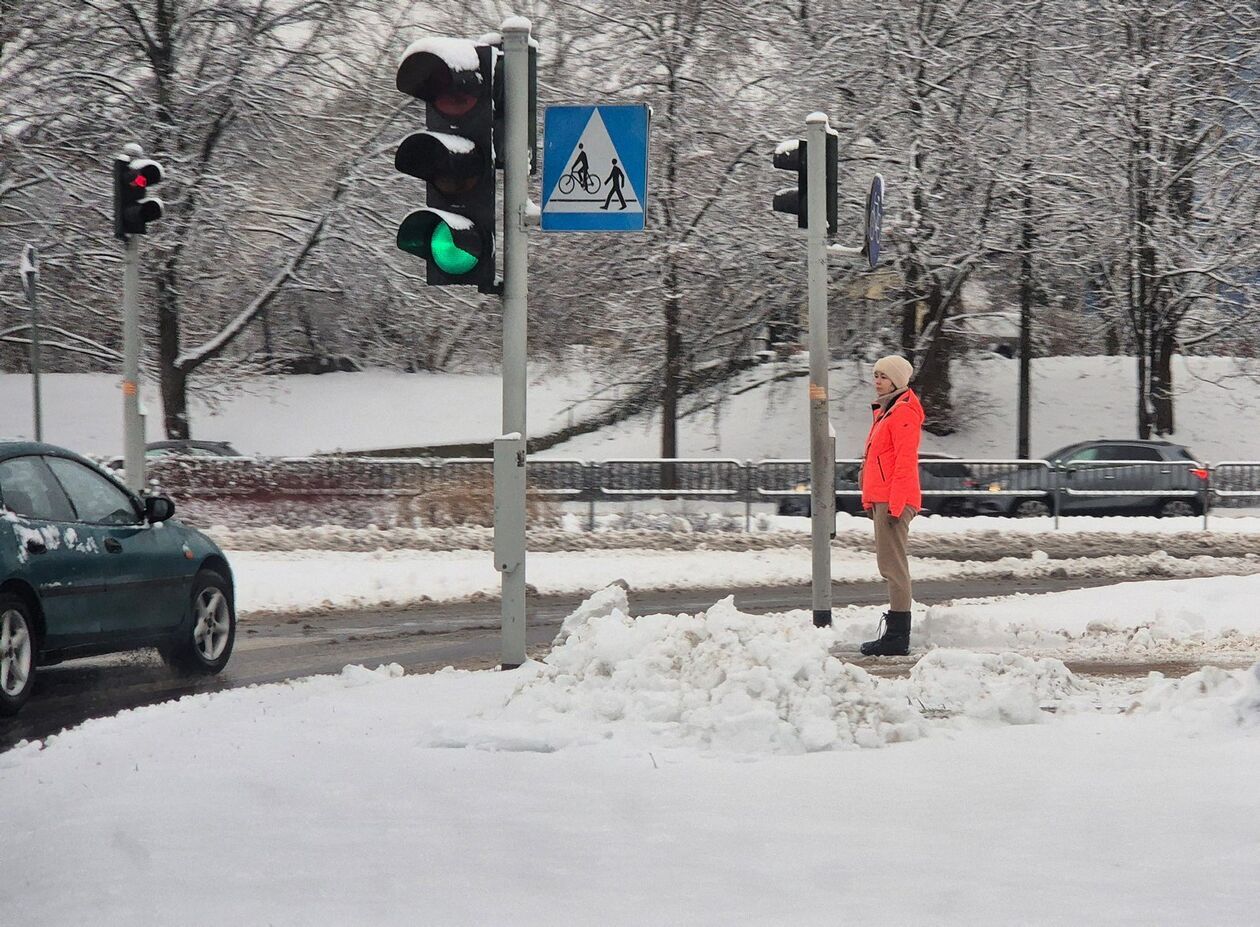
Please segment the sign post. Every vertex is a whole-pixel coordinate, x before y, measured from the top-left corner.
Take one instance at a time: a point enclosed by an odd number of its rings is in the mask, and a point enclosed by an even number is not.
[[[835,534],[834,435],[829,418],[829,371],[827,265],[826,159],[820,155],[825,152],[829,123],[825,113],[815,112],[806,117],[806,149],[813,157],[807,157],[808,234],[807,267],[809,329],[809,399],[810,421],[812,575],[812,600],[813,622],[816,627],[826,627],[832,624],[831,567],[830,543]]]
[[[30,363],[32,372],[34,435],[37,442],[42,441],[42,415],[40,383],[40,353],[39,324],[37,304],[37,289],[39,274],[37,249],[28,243],[24,248],[20,264],[20,270],[29,305],[31,317]]]
[[[503,669],[516,668],[526,661],[526,494],[527,292],[528,270],[527,256],[529,209],[528,184],[531,156],[529,134],[529,62],[530,20],[511,16],[501,24],[506,75],[504,177],[504,247],[503,312],[502,437],[495,441],[495,566],[501,573],[501,614],[502,620],[501,665]]]

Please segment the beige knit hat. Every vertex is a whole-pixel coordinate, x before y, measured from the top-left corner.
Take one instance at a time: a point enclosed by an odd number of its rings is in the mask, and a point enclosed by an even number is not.
[[[893,384],[896,389],[903,389],[908,385],[913,376],[914,372],[912,364],[901,356],[891,355],[880,358],[874,365],[874,372],[884,374]]]

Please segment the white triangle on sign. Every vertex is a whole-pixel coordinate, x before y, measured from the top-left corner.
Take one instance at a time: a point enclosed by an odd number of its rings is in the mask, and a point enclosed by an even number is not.
[[[599,112],[595,109],[567,161],[564,169],[544,207],[550,213],[642,212],[642,206],[624,169],[624,161],[617,152]],[[585,155],[585,170],[581,162]]]

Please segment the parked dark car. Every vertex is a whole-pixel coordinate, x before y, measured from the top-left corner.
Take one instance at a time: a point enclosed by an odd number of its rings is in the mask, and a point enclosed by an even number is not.
[[[979,485],[967,465],[948,455],[926,452],[919,454],[920,483],[923,491],[923,514],[961,515],[972,514],[974,496],[965,495],[934,495],[936,491],[945,492],[952,490],[975,490]],[[850,463],[838,467],[836,481],[836,511],[857,515],[863,512],[860,495],[860,463]],[[812,512],[809,480],[794,486],[794,491],[803,495],[782,496],[777,507],[777,514],[809,516]]]
[[[214,674],[226,666],[233,648],[236,625],[232,573],[224,553],[203,534],[171,519],[175,505],[164,495],[133,495],[111,474],[76,453],[50,444],[0,441],[0,715],[16,714],[31,694],[37,668],[69,659],[155,646],[168,665],[191,674]]]
[[[1186,447],[1164,441],[1129,439],[1103,439],[1076,443],[1052,452],[1045,459],[1058,470],[1054,475],[1042,468],[993,474],[984,481],[992,493],[976,497],[976,514],[1026,516],[1052,515],[1054,502],[1050,493],[1056,475],[1062,491],[1059,495],[1059,513],[1072,515],[1151,514],[1165,517],[1203,515],[1205,500],[1204,490],[1209,473]]]
[[[149,460],[161,457],[176,456],[193,456],[238,457],[244,456],[228,442],[190,439],[173,439],[147,443],[144,457]],[[122,469],[124,465],[124,457],[114,457],[105,464],[112,469]]]

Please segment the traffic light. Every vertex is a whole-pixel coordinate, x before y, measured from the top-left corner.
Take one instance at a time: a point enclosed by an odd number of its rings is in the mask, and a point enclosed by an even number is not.
[[[797,188],[790,187],[779,190],[773,195],[773,210],[798,216],[798,228],[808,228],[808,195],[807,144],[804,139],[790,139],[782,143],[774,152],[773,165],[776,169],[796,171],[798,179]],[[827,219],[827,235],[835,234],[838,227],[838,134],[828,128],[826,135],[826,150],[825,154],[826,174],[825,196]]]
[[[503,153],[506,149],[506,67],[496,67],[494,74],[493,97],[494,119],[493,135],[495,146],[495,168],[504,169]],[[537,43],[531,38],[528,48],[528,120],[529,172],[534,175],[537,171]],[[482,41],[502,50],[502,37],[497,32],[483,36]]]
[[[163,170],[157,162],[133,155],[142,153],[137,145],[128,145],[124,154],[117,156],[113,161],[114,215],[115,238],[125,239],[130,235],[146,234],[146,224],[162,218],[163,206],[161,199],[150,195],[152,188],[163,180]]]
[[[426,131],[407,136],[396,151],[395,166],[401,172],[427,181],[427,206],[408,214],[397,230],[397,247],[426,259],[428,285],[476,285],[481,292],[496,292],[495,269],[496,187],[493,140],[494,126],[493,88],[496,50],[488,44],[461,39],[429,38],[414,42],[404,54],[395,79],[398,90],[426,102]]]

